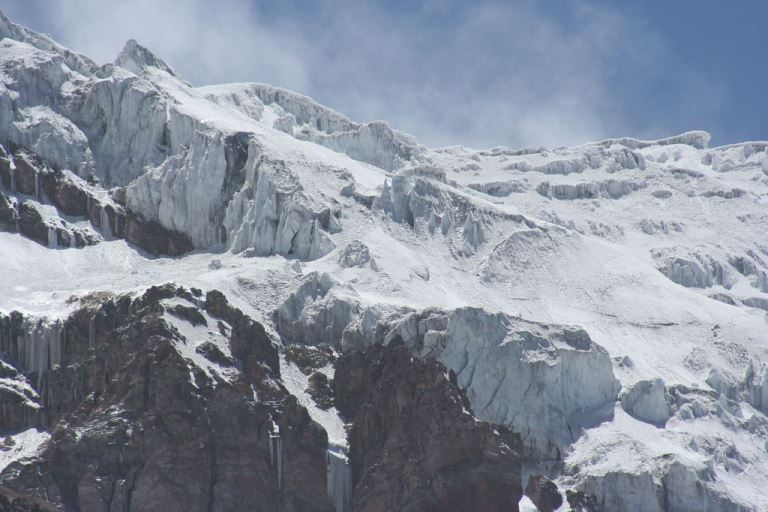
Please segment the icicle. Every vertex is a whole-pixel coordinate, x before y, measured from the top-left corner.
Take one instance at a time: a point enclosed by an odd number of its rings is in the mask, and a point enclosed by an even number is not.
[[[95,314],[90,318],[89,325],[89,348],[93,348],[95,346],[96,328],[95,324],[96,316]]]
[[[33,326],[22,336],[17,337],[17,343],[18,359],[26,372],[36,375],[38,388],[40,387],[44,373],[54,368],[61,366],[63,351],[63,323],[58,320],[52,323],[47,323],[41,320]]]
[[[39,179],[39,173],[36,169],[35,172],[35,183],[34,181],[35,187],[35,196],[39,201],[41,198],[40,186]]]
[[[10,189],[11,193],[15,193],[16,191],[15,178],[15,167],[11,161],[10,174]]]
[[[56,230],[53,226],[49,226],[48,229],[48,247],[54,249],[58,248],[58,240]]]
[[[282,467],[283,463],[282,456],[282,444],[279,426],[273,423],[272,430],[269,435],[271,465],[276,468],[278,481],[278,488],[282,489]]]
[[[48,369],[54,369],[61,366],[63,350],[63,342],[62,344],[63,336],[63,326],[61,321],[57,320],[50,329],[49,348],[49,358]]]
[[[346,448],[336,445],[329,445],[326,455],[327,467],[327,495],[336,512],[351,512],[352,490],[352,481],[351,468]]]
[[[111,236],[111,230],[109,222],[109,217],[107,213],[106,208],[102,206],[100,214],[100,222],[102,231],[109,236]]]

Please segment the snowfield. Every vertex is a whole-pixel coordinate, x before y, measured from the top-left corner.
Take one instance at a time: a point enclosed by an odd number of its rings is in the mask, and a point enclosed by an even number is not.
[[[163,282],[222,292],[243,312],[266,325],[283,343],[324,344],[344,352],[402,337],[418,357],[433,357],[455,371],[479,419],[507,425],[522,435],[530,472],[548,474],[562,489],[578,489],[595,496],[605,511],[768,511],[768,240],[768,142],[709,147],[709,134],[692,132],[661,140],[614,139],[568,148],[427,148],[382,122],[356,123],[300,94],[258,83],[193,88],[148,50],[130,41],[114,63],[100,66],[0,16],[0,140],[8,155],[15,146],[36,155],[47,167],[68,171],[102,198],[188,237],[195,250],[178,258],[153,255],[81,217],[68,217],[49,202],[3,185],[0,191],[16,202],[38,201],[45,221],[93,230],[98,243],[80,248],[42,245],[15,232],[0,232],[0,312],[18,311],[50,322],[70,314],[76,298],[92,292],[137,292]],[[334,411],[316,411],[303,393],[306,377],[282,360],[284,380],[339,446],[345,444],[343,424]],[[33,454],[46,435],[30,431],[14,434],[15,448],[0,452],[0,466]],[[214,369],[183,345],[193,363],[211,373]],[[201,340],[220,336],[201,328]],[[179,336],[196,338],[193,327]],[[536,510],[526,497],[522,509]]]

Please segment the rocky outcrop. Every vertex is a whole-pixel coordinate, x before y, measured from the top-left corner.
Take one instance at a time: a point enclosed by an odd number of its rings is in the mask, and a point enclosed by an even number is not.
[[[455,372],[479,419],[508,426],[521,434],[526,454],[535,458],[560,459],[564,448],[580,436],[583,428],[610,418],[620,386],[614,375],[609,354],[593,341],[585,331],[576,327],[530,322],[518,317],[491,313],[479,308],[461,308],[447,312],[435,309],[414,312],[405,308],[394,309],[363,305],[328,275],[314,273],[307,276],[301,286],[274,313],[278,331],[284,340],[310,345],[323,344],[342,349],[344,353],[365,349],[374,343],[386,343],[398,336],[421,358],[434,358]]]
[[[0,193],[0,231],[13,232],[18,231],[18,214],[15,203],[1,192]]]
[[[202,301],[180,287],[154,287],[135,299],[129,295],[103,299],[88,296],[63,325],[66,342],[58,364],[36,369],[46,426],[51,429],[51,439],[36,458],[11,463],[0,475],[0,482],[18,493],[34,495],[57,507],[75,510],[252,510],[256,503],[264,510],[329,511],[331,506],[326,495],[326,434],[280,383],[277,348],[261,326],[228,304],[223,295],[212,290]],[[237,368],[211,361],[193,350],[208,337],[237,364]],[[181,307],[193,309],[207,320],[208,326],[168,313]]]
[[[531,475],[526,486],[525,493],[531,500],[537,508],[539,512],[553,512],[561,506],[563,502],[562,498],[556,484],[542,475]]]
[[[6,487],[0,486],[0,510],[7,512],[58,512],[60,509],[36,497],[28,495],[20,494]]]
[[[371,257],[369,249],[365,244],[357,240],[354,240],[343,248],[339,253],[339,265],[346,268],[359,267],[364,267],[369,266],[375,270],[376,266],[375,260]]]
[[[120,205],[112,198],[107,199],[105,193],[98,193],[96,188],[70,172],[52,169],[48,163],[18,148],[12,157],[0,158],[0,178],[9,195],[0,197],[0,229],[19,233],[42,245],[52,248],[81,247],[98,243],[102,237],[123,238],[153,255],[177,256],[193,250],[193,246],[189,237],[180,232],[166,228],[156,221],[147,221],[140,215]],[[91,230],[80,225],[74,225],[62,219],[66,217],[89,222],[101,231],[101,237]],[[55,208],[55,216],[41,214],[44,202]],[[113,197],[120,197],[121,189],[115,189]],[[23,199],[24,196],[32,196],[35,200]],[[24,195],[14,198],[14,193]]]
[[[519,438],[508,431],[474,420],[465,396],[457,384],[454,374],[435,361],[414,359],[409,349],[400,341],[394,341],[386,347],[377,344],[366,351],[342,357],[337,363],[334,384],[337,407],[353,423],[349,434],[354,490],[353,509],[366,512],[403,511],[463,511],[467,510],[504,511],[516,510],[521,496]]]

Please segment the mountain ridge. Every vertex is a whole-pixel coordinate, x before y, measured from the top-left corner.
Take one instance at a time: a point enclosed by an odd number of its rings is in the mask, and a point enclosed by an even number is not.
[[[768,247],[760,241],[768,225],[768,142],[753,142],[709,148],[710,135],[699,130],[649,142],[623,136],[566,148],[428,148],[380,121],[358,123],[299,94],[258,82],[192,87],[150,51],[130,40],[114,64],[99,65],[0,15],[0,249],[5,270],[0,278],[1,345],[8,424],[0,429],[23,449],[0,452],[0,482],[69,508],[118,507],[138,473],[116,473],[96,457],[88,460],[107,473],[47,477],[43,486],[20,477],[46,465],[51,452],[92,454],[60,441],[68,430],[31,421],[37,413],[81,422],[78,411],[90,406],[100,418],[120,402],[76,399],[74,410],[48,384],[92,364],[85,315],[117,315],[129,326],[157,322],[170,366],[186,400],[207,385],[229,390],[226,375],[279,390],[274,400],[258,393],[225,402],[235,410],[269,407],[313,431],[311,477],[295,468],[293,454],[275,455],[284,439],[264,418],[264,439],[255,440],[273,493],[281,499],[280,468],[311,479],[312,499],[343,512],[370,493],[346,450],[343,415],[311,398],[331,394],[335,368],[368,351],[375,368],[377,344],[402,346],[456,379],[447,396],[469,401],[472,417],[515,432],[522,450],[507,466],[553,479],[574,510],[763,510],[768,504],[760,490],[768,474]],[[259,323],[280,361],[247,366],[249,343],[233,339],[231,330],[245,321]],[[306,375],[289,355],[304,350],[321,361]],[[431,494],[414,480],[407,502],[420,503]],[[79,337],[76,351],[59,331],[65,324]],[[221,290],[208,306],[192,290]],[[509,509],[536,510],[529,496]],[[371,401],[390,404],[390,397],[365,390]],[[404,375],[423,370],[417,364],[395,368]],[[227,492],[207,503],[234,503]],[[513,470],[514,489],[527,487]],[[220,304],[232,304],[248,321],[229,311]],[[387,434],[397,443],[397,422]],[[496,477],[476,485],[500,485]],[[354,425],[374,437],[369,425]]]

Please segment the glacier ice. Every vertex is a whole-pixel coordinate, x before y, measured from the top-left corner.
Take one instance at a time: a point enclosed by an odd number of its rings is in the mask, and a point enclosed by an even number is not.
[[[665,382],[658,378],[651,380],[640,381],[629,387],[625,388],[619,396],[622,407],[626,412],[636,418],[649,423],[657,425],[664,425],[669,418],[671,413],[671,409],[666,394]]]
[[[253,316],[269,321],[283,343],[325,344],[349,352],[402,337],[418,357],[435,357],[456,373],[477,417],[509,426],[522,434],[531,464],[542,463],[561,489],[581,492],[608,510],[765,510],[768,506],[762,488],[768,476],[768,378],[767,374],[768,247],[763,240],[768,223],[763,211],[768,194],[766,142],[751,142],[711,148],[707,132],[690,132],[661,140],[609,139],[570,148],[427,148],[381,122],[358,123],[299,94],[259,83],[191,87],[151,51],[130,40],[114,63],[102,66],[0,16],[0,178],[0,253],[0,308],[34,312],[11,348],[34,383],[65,360],[66,338],[55,322],[85,290],[128,291],[172,278],[202,289],[221,288]],[[328,492],[336,510],[348,510],[352,461],[333,445],[328,453]],[[184,235],[183,257],[153,259],[125,244],[149,233],[164,239],[172,232]],[[280,436],[273,428],[269,441],[276,478],[282,477]],[[36,245],[18,237],[20,219],[37,219]],[[99,323],[93,318],[87,335],[94,345]],[[88,246],[84,233],[100,243]]]

